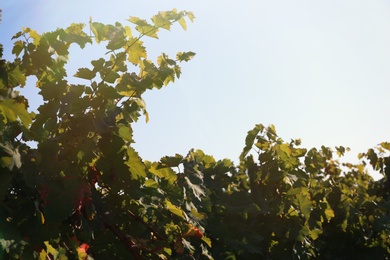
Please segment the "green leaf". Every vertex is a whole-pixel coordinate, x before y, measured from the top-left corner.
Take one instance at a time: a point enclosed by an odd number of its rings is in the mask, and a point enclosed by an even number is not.
[[[130,38],[130,40],[129,40],[124,48],[126,53],[128,54],[128,61],[136,65],[140,64],[142,58],[146,58],[147,56],[145,47],[143,46],[143,42],[136,38]]]
[[[370,163],[374,169],[374,170],[378,170],[380,168],[378,164],[378,156],[374,150],[374,148],[373,150],[372,148],[367,151],[367,155],[366,155],[370,162]]]
[[[212,245],[211,239],[205,236],[202,236],[201,240],[207,244],[209,248],[210,247],[211,249]]]
[[[314,229],[309,231],[310,237],[314,240],[315,240],[324,232],[320,229]]]
[[[146,180],[144,184],[146,187],[153,188],[157,189],[158,187],[158,183],[152,179],[147,179],[149,180]]]
[[[258,134],[264,130],[264,126],[260,124],[257,124],[250,132],[249,130],[245,141],[245,146],[240,156],[240,160],[243,160],[248,153],[251,149]]]
[[[56,260],[59,253],[54,247],[50,245],[48,241],[45,241],[44,243],[46,247],[46,251],[47,253],[52,255]],[[49,254],[48,258],[50,256]]]
[[[37,33],[37,31],[36,30],[32,30],[30,29],[28,33],[29,33],[30,38],[34,39],[33,40],[33,44],[37,46],[38,46],[39,42],[40,44],[41,35]]]
[[[337,155],[340,157],[344,155],[346,151],[349,151],[350,149],[348,147],[346,148],[342,146],[337,147],[336,145],[335,149],[336,148]]]
[[[275,126],[271,124],[271,126],[270,124],[267,128],[267,135],[270,140],[275,140],[275,139],[277,136]]]
[[[8,72],[8,85],[12,87],[19,86],[19,84],[22,88],[24,86],[26,82],[26,78],[24,74],[17,65],[14,69]]]
[[[123,124],[118,124],[118,135],[125,140],[132,143],[134,142],[132,136],[132,130],[130,126],[127,126]]]
[[[166,156],[160,159],[161,165],[168,167],[175,167],[179,166],[182,162],[183,158],[183,156],[179,154],[174,155],[176,156]]]
[[[152,20],[155,26],[161,28],[168,30],[170,30],[171,24],[170,20],[166,18],[166,17],[163,12],[159,12],[158,14],[152,17]]]
[[[138,17],[132,16],[130,17],[126,20],[134,24],[141,26],[150,26],[150,24],[145,20]]]
[[[23,41],[19,40],[21,41],[16,41],[14,44],[14,46],[12,50],[12,54],[15,54],[16,56],[20,56],[19,55],[23,49],[24,47]]]
[[[309,195],[304,193],[300,193],[302,194],[297,195],[301,212],[305,217],[307,221],[310,217],[310,215],[312,208],[312,204],[310,198],[309,200]]]
[[[138,154],[132,147],[128,147],[130,148],[127,148],[127,153],[128,159],[126,163],[127,167],[128,165],[130,169],[130,171],[134,179],[146,178],[145,166]]]
[[[17,103],[10,99],[6,99],[1,101],[0,102],[0,111],[3,116],[3,121],[4,123],[17,121],[18,117],[22,123],[27,129],[30,124],[31,124],[32,120],[24,104],[22,103]]]
[[[196,54],[196,53],[189,51],[191,52],[181,52],[177,53],[176,58],[178,59],[176,60],[182,61],[186,61],[186,62],[192,59]]]
[[[335,217],[335,213],[334,212],[331,208],[329,208],[325,209],[325,212],[324,212],[328,222],[333,218]]]
[[[176,173],[170,168],[168,167],[160,168],[158,163],[153,163],[149,169],[148,168],[149,172],[156,176],[160,178],[164,178],[169,181],[168,182],[172,184],[173,183],[176,181],[177,177]]]
[[[94,67],[93,71],[95,71],[96,72],[102,70],[100,69],[104,69],[103,68],[105,61],[103,58],[99,58],[101,59],[91,61],[91,63]]]
[[[303,148],[295,148],[294,150],[293,148],[291,155],[295,157],[300,157],[305,156],[305,155],[307,151],[307,149]]]
[[[104,77],[103,75],[103,80],[109,83],[115,83],[115,81],[119,78],[119,74],[118,73],[111,70],[107,71],[106,71],[103,73]]]
[[[200,213],[194,208],[192,208],[191,211],[191,215],[200,220],[202,220],[206,218],[206,214],[202,213]]]
[[[89,70],[91,69],[85,68],[79,68],[75,75],[73,76],[80,78],[89,80],[93,79],[96,75],[96,72]]]
[[[183,219],[185,219],[185,217],[183,213],[183,210],[180,208],[174,205],[167,199],[165,199],[165,203],[164,203],[167,209],[172,213],[178,216]]]
[[[154,38],[158,38],[157,33],[159,28],[150,24],[145,20],[141,19],[137,17],[129,17],[131,18],[127,19],[128,21],[137,25],[135,29],[143,35],[148,36]]]
[[[67,36],[65,38],[66,41],[78,44],[82,49],[85,47],[86,43],[92,43],[91,37],[84,32],[83,30],[85,26],[85,24],[81,23],[73,23],[65,30],[67,34]]]
[[[105,28],[104,24],[96,22],[92,22],[92,20],[90,20],[90,28],[95,37],[94,37],[96,42],[99,43],[102,41],[106,40],[106,38],[104,34],[104,28]]]
[[[383,142],[379,145],[381,145],[381,147],[389,151],[390,151],[390,143],[388,142]]]

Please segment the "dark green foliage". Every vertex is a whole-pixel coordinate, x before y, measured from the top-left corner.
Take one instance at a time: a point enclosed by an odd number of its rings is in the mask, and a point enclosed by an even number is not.
[[[347,149],[339,146],[334,151],[326,147],[307,149],[300,147],[300,139],[288,143],[279,138],[273,125],[266,127],[260,124],[248,133],[238,167],[227,159],[219,161],[199,150],[192,150],[186,155],[165,156],[158,162],[143,161],[132,146],[133,138],[131,125],[143,115],[148,116],[142,96],[147,89],[159,89],[178,78],[181,73],[180,62],[187,62],[196,54],[192,52],[179,52],[174,60],[162,53],[155,64],[148,59],[142,37],[157,38],[159,29],[170,29],[172,23],[177,22],[186,30],[186,18],[193,20],[193,13],[172,11],[159,13],[152,18],[152,23],[131,16],[128,20],[136,27],[90,22],[91,37],[83,31],[84,25],[77,24],[41,35],[28,28],[16,34],[13,51],[16,57],[14,61],[0,60],[0,240],[1,259],[231,259],[386,259],[390,253],[389,143],[383,143],[378,147],[360,155],[361,165],[340,164],[334,153],[342,156]],[[73,84],[65,69],[71,44],[76,44],[83,48],[94,42],[106,44],[107,54],[92,62],[90,67],[78,69],[74,77],[85,80],[86,84]],[[28,111],[28,100],[15,91],[15,87],[24,87],[28,76],[34,76],[44,102],[35,114]],[[374,181],[367,173],[367,162],[384,175],[382,180]],[[132,29],[140,34],[136,37],[132,34]]]

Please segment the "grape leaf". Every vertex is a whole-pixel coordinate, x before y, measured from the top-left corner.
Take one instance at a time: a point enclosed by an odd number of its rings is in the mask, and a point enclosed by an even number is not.
[[[22,103],[17,103],[13,100],[9,99],[5,99],[5,100],[0,101],[0,112],[3,116],[3,121],[4,123],[17,121],[19,117],[21,122],[26,128],[31,124],[32,120],[24,104]]]
[[[134,179],[137,179],[146,177],[145,168],[145,166],[139,156],[137,152],[131,147],[130,146],[127,150],[128,159],[126,163],[129,167],[131,172]]]
[[[73,76],[80,78],[89,80],[93,79],[96,75],[96,72],[89,70],[91,69],[85,68],[79,68],[75,75]]]

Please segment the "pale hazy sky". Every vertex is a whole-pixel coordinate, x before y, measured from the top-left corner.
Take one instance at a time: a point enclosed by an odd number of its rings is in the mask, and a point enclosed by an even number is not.
[[[243,147],[246,134],[257,123],[274,124],[279,135],[285,140],[301,138],[305,147],[334,146],[342,145],[352,147],[352,154],[365,151],[383,141],[390,141],[389,99],[390,93],[390,1],[344,0],[329,0],[229,1],[225,0],[203,1],[198,0],[112,1],[86,0],[82,1],[2,0],[0,6],[3,10],[3,20],[0,25],[0,42],[5,45],[6,57],[10,57],[10,37],[24,26],[43,32],[66,26],[73,22],[88,22],[90,16],[96,21],[112,23],[118,21],[124,24],[129,16],[149,18],[159,11],[174,9],[194,11],[196,19],[185,32],[178,27],[167,33],[162,33],[159,40],[148,41],[147,47],[151,57],[166,52],[172,55],[179,51],[193,50],[197,55],[193,61],[183,65],[183,76],[174,84],[164,89],[150,92],[144,96],[150,115],[150,123],[139,122],[134,126],[135,132],[136,148],[144,159],[157,160],[162,156],[178,153],[185,155],[190,148],[199,148],[219,159],[227,157],[236,161]],[[70,54],[72,68],[89,65],[89,59],[75,48],[74,55]],[[34,94],[36,87],[32,84],[24,90]]]

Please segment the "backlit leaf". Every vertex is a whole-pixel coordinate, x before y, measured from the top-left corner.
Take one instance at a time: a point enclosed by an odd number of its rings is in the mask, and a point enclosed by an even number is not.
[[[20,119],[21,123],[26,127],[27,127],[31,124],[32,120],[24,104],[22,103],[17,103],[10,99],[7,99],[0,101],[0,112],[3,116],[3,119],[4,123],[17,121],[17,119]]]
[[[130,146],[127,150],[128,159],[126,163],[129,167],[132,175],[134,179],[145,178],[146,176],[145,170],[145,166],[142,161],[137,152],[131,147]]]
[[[158,163],[153,163],[149,169],[148,168],[149,172],[156,176],[160,178],[165,178],[169,183],[173,183],[176,181],[177,177],[176,173],[170,168],[168,167],[160,168]]]
[[[152,20],[155,26],[158,27],[163,28],[170,31],[171,23],[165,16],[164,18],[163,12],[159,12],[158,14],[152,17]]]
[[[260,124],[257,124],[250,132],[249,130],[245,141],[245,146],[240,156],[240,158],[242,161],[251,149],[254,143],[254,141],[259,133],[260,132],[262,132],[264,128],[264,126]]]
[[[205,236],[202,236],[201,240],[207,244],[209,248],[210,247],[211,249],[212,245],[211,239]]]
[[[305,217],[307,221],[310,217],[311,212],[312,208],[312,204],[308,194],[299,194],[297,196],[299,203],[300,209],[302,214],[305,216]]]
[[[194,21],[195,17],[193,13],[191,12],[187,12],[187,16],[190,20],[192,23]]]
[[[131,128],[123,124],[119,124],[118,127],[118,133],[120,137],[129,142],[134,142],[132,136],[132,132]]]
[[[23,49],[24,47],[23,41],[16,41],[14,44],[14,46],[12,50],[12,53],[16,55],[16,56],[20,56],[19,55]]]
[[[174,205],[167,199],[165,199],[165,205],[168,210],[172,213],[178,216],[183,219],[185,218],[183,213],[182,209],[181,209],[178,207]]]
[[[156,188],[154,189],[158,188],[158,183],[152,179],[149,179],[145,181],[144,185],[147,187],[152,188]]]
[[[129,40],[124,48],[126,53],[128,54],[128,61],[134,64],[134,65],[138,65],[141,61],[142,58],[147,58],[145,46],[144,48],[143,43],[143,42],[136,38],[130,38],[130,40]]]
[[[178,20],[178,21],[181,26],[184,30],[187,30],[187,25],[185,20],[183,17]]]

